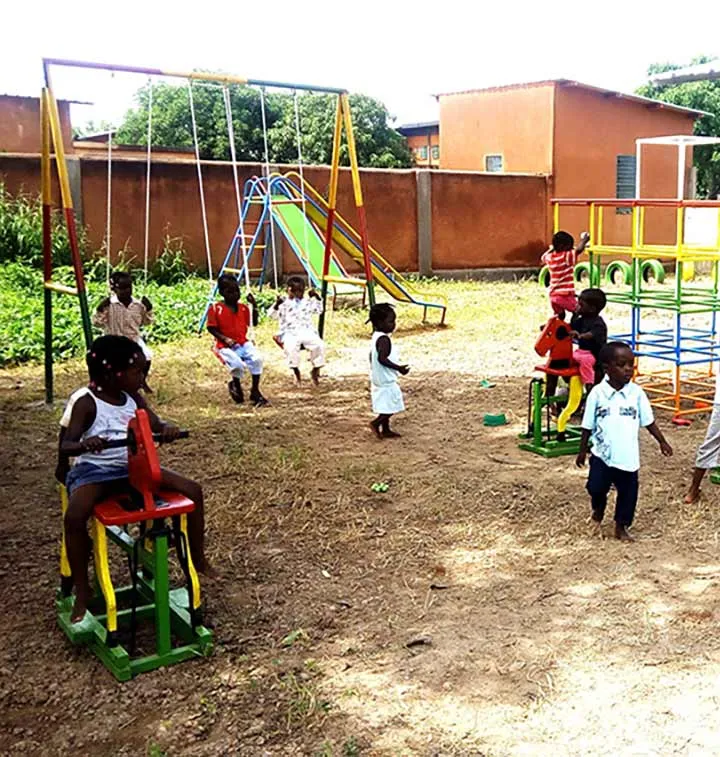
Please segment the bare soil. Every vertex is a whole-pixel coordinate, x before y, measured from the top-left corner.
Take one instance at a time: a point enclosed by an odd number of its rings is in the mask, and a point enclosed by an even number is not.
[[[4,615],[0,640],[0,753],[12,755],[343,755],[718,755],[717,701],[720,694],[720,644],[716,630],[720,577],[716,492],[708,481],[699,505],[682,504],[695,452],[707,425],[701,417],[688,428],[677,428],[658,415],[676,455],[665,460],[650,437],[642,439],[641,497],[631,545],[592,532],[584,473],[568,457],[549,461],[517,449],[517,434],[522,431],[534,336],[545,309],[541,294],[522,285],[467,285],[450,304],[450,329],[419,328],[415,312],[401,308],[397,340],[413,371],[403,382],[408,410],[395,421],[403,439],[379,441],[368,430],[367,330],[359,316],[333,315],[328,367],[320,388],[294,385],[266,331],[259,335],[268,363],[264,388],[273,405],[259,411],[231,404],[225,375],[202,339],[158,349],[152,383],[159,412],[192,429],[191,439],[161,450],[163,462],[203,482],[206,493],[208,550],[221,576],[203,584],[209,621],[216,635],[215,655],[117,683],[88,651],[71,647],[54,622],[60,509],[52,477],[59,405],[49,410],[42,403],[42,367],[35,366],[0,372],[2,400],[0,466],[3,491],[0,593]],[[65,397],[84,381],[81,365],[69,362],[58,370],[58,394]],[[483,414],[506,412],[509,426],[483,427]],[[467,304],[495,298],[490,311],[462,315]],[[390,484],[386,494],[371,491],[377,481]],[[495,388],[481,388],[482,378],[491,378]]]

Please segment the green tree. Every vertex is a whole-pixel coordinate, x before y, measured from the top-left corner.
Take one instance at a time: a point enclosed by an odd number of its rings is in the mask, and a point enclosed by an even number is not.
[[[638,88],[637,93],[643,96],[686,107],[707,112],[709,115],[702,116],[695,121],[694,134],[704,136],[720,136],[720,80],[691,82],[680,84],[648,84]],[[699,197],[714,198],[720,194],[720,145],[694,146],[694,163],[697,169],[697,189]],[[672,63],[656,63],[648,66],[648,77],[668,71],[678,69],[685,66]],[[704,56],[692,60],[691,65],[706,63],[714,59]]]
[[[413,165],[412,155],[403,137],[391,127],[388,111],[381,102],[365,95],[350,95],[350,101],[359,165],[373,167],[408,167]],[[154,85],[152,91],[152,143],[165,147],[193,147],[191,115],[187,88],[163,83]],[[303,93],[296,98],[300,125],[302,157],[305,163],[324,164],[330,163],[337,97],[325,94]],[[224,102],[221,89],[195,84],[193,94],[201,158],[207,159],[229,159],[230,153]],[[260,93],[258,89],[242,86],[231,86],[230,92],[237,157],[240,161],[264,161],[264,145]],[[294,95],[269,93],[265,97],[269,159],[274,163],[296,163],[298,154]],[[145,85],[136,93],[134,106],[127,113],[115,139],[120,143],[142,145],[147,142],[147,123],[150,94],[149,85]],[[349,165],[347,146],[344,140],[341,149],[341,164]]]

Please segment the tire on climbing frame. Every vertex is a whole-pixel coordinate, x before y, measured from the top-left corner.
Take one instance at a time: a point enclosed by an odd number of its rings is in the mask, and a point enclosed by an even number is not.
[[[643,281],[647,283],[652,279],[659,284],[663,284],[665,277],[665,270],[662,264],[657,260],[654,259],[644,260],[641,266],[641,272]]]
[[[591,275],[591,270],[589,262],[580,262],[575,265],[574,272],[574,280],[579,283],[583,283],[586,281],[589,283]]]
[[[633,276],[631,265],[624,261],[617,260],[611,262],[606,268],[605,275],[605,279],[608,284],[614,284],[618,283],[627,285],[632,284]],[[615,281],[619,273],[620,281]]]
[[[541,286],[545,288],[549,287],[550,283],[550,268],[546,265],[541,268],[541,269],[538,275],[538,281]]]

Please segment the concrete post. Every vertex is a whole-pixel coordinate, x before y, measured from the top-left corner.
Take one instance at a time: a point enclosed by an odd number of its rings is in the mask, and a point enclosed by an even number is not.
[[[432,213],[431,188],[432,172],[428,170],[417,170],[416,175],[417,217],[418,257],[418,271],[421,276],[432,276]]]
[[[82,186],[82,179],[81,162],[79,158],[68,157],[66,161],[71,194],[75,213],[76,221],[79,227],[84,224]]]

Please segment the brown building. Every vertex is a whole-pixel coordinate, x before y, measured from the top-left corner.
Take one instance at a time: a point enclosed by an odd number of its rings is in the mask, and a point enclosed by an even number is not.
[[[439,125],[438,121],[406,124],[397,128],[398,132],[406,137],[408,145],[414,155],[416,166],[421,167],[437,168],[440,166]]]
[[[41,134],[39,98],[2,94],[0,98],[0,152],[7,153],[15,153],[36,154],[41,151]],[[73,152],[69,101],[59,100],[58,107],[63,136],[64,145],[67,152]]]
[[[551,196],[564,198],[635,197],[635,139],[645,137],[692,134],[695,119],[703,112],[562,79],[437,95],[440,109],[440,165],[441,169],[513,173],[537,173],[549,176]],[[677,196],[676,153],[668,148],[651,147],[643,155],[641,196],[657,198]],[[629,216],[621,211],[607,214],[606,239],[624,237],[629,233]],[[570,230],[585,226],[586,211],[567,210],[561,224]],[[675,221],[668,212],[667,219],[660,220],[655,230],[664,238]]]

